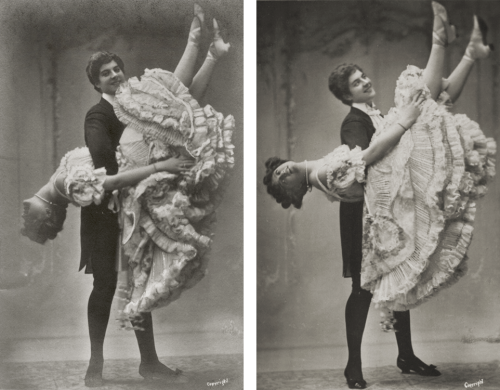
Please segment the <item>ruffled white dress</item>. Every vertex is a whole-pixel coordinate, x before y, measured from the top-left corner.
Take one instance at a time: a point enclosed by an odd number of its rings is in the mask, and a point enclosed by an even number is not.
[[[121,192],[123,234],[122,239],[122,254],[129,271],[125,283],[119,283],[118,295],[121,301],[122,319],[130,319],[142,312],[146,312],[164,306],[177,299],[183,291],[195,285],[205,274],[216,221],[215,212],[223,196],[229,172],[234,164],[233,147],[231,139],[234,128],[234,118],[230,115],[225,117],[210,106],[201,107],[188,90],[172,73],[159,69],[145,70],[141,79],[133,78],[122,84],[116,94],[115,112],[118,118],[126,125],[117,156],[121,172],[175,156],[185,155],[195,157],[195,164],[187,173],[177,174],[160,172]]]
[[[467,250],[471,242],[476,208],[476,200],[486,193],[486,184],[495,174],[495,161],[496,145],[493,139],[485,137],[477,123],[462,115],[454,115],[448,111],[448,94],[443,92],[437,102],[431,99],[422,77],[423,71],[410,65],[398,79],[395,97],[395,106],[384,119],[385,126],[377,130],[371,142],[376,141],[386,128],[397,122],[397,110],[404,102],[409,100],[417,90],[423,89],[427,95],[421,114],[414,125],[402,137],[399,143],[382,159],[370,166],[367,174],[361,286],[373,293],[373,300],[379,307],[400,311],[415,307],[431,297],[443,288],[455,283],[466,272]]]
[[[87,147],[83,147],[67,152],[61,160],[60,165],[52,176],[50,181],[57,192],[75,206],[80,207],[88,206],[93,203],[97,204],[101,204],[105,192],[103,186],[106,176],[106,172],[105,168],[94,169],[91,155]],[[64,178],[64,190],[62,193],[56,185],[56,181],[60,175]]]
[[[351,150],[348,145],[341,145],[322,159],[323,166],[326,167],[327,185],[325,186],[321,181],[318,176],[320,169],[316,170],[316,179],[325,194],[330,201],[357,202],[363,200],[364,194],[364,190],[363,183],[365,183],[365,165],[361,148],[358,146]]]

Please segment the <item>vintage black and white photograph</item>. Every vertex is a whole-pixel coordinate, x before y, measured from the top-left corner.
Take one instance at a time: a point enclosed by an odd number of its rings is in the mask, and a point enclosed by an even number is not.
[[[499,350],[500,336],[500,211],[500,181],[495,171],[500,129],[500,28],[500,2],[494,1],[258,1],[257,6],[257,384],[259,390],[340,389],[421,389],[500,388]]]
[[[243,0],[190,1],[172,0],[1,0],[0,4],[1,118],[0,169],[2,181],[0,216],[0,389],[152,389],[243,388]]]

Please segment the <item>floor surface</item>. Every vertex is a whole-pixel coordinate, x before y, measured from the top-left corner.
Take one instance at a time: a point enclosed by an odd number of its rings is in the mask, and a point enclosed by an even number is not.
[[[181,390],[187,390],[219,388],[238,390],[243,389],[243,354],[226,354],[222,355],[187,356],[160,358],[162,362],[172,368],[178,368],[183,370],[183,376],[168,382],[160,381],[145,381],[138,373],[139,359],[109,360],[105,362],[103,377],[105,381],[104,386],[99,388],[105,390],[138,390],[142,389],[153,390],[158,389]],[[59,361],[51,362],[44,361],[40,362],[11,362],[0,364],[0,390],[71,390],[88,389],[84,385],[83,379],[88,363],[84,361]]]
[[[470,388],[475,389],[500,389],[500,344],[484,342],[464,343],[459,340],[444,340],[439,342],[415,342],[413,346],[417,355],[428,364],[435,364],[442,375],[438,377],[423,377],[415,374],[405,375],[396,367],[397,348],[396,343],[380,344],[364,344],[362,349],[364,378],[368,384],[367,389],[378,390],[421,390],[434,389],[445,390]],[[257,390],[332,390],[348,388],[343,375],[343,369],[348,358],[346,345],[309,348],[273,349],[257,351]]]
[[[442,375],[438,377],[424,377],[413,374],[405,375],[394,365],[364,369],[364,378],[368,384],[367,389],[376,390],[448,390],[470,388],[466,384],[475,389],[500,389],[500,373],[499,360],[487,363],[454,364],[450,363],[438,365]],[[327,390],[348,389],[341,369],[334,370],[313,370],[289,372],[271,372],[259,374],[257,380],[257,389],[262,390]]]

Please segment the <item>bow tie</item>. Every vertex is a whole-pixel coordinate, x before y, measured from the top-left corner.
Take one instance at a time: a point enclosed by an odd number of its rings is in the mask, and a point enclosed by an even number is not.
[[[371,107],[367,105],[367,114],[371,116],[377,116],[381,115],[381,112],[377,109],[375,107]]]

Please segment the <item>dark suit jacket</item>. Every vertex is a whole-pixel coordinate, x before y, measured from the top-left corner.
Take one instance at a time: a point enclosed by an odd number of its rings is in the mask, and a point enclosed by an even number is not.
[[[349,277],[360,272],[362,256],[362,237],[363,201],[353,203],[341,202],[340,207],[340,227],[343,264],[343,277]],[[352,150],[355,146],[359,146],[363,149],[367,148],[374,133],[375,129],[369,115],[356,108],[352,107],[351,110],[344,120],[341,127],[341,143],[348,145]]]
[[[92,273],[92,261],[102,261],[106,258],[115,257],[118,240],[119,229],[117,215],[108,209],[108,205],[110,194],[106,194],[105,198],[100,205],[90,205],[81,209],[81,253],[80,270],[86,265],[86,273]],[[85,142],[90,151],[95,168],[105,167],[107,175],[114,175],[119,171],[115,153],[125,126],[118,120],[110,103],[101,97],[101,101],[90,109],[85,118]]]

